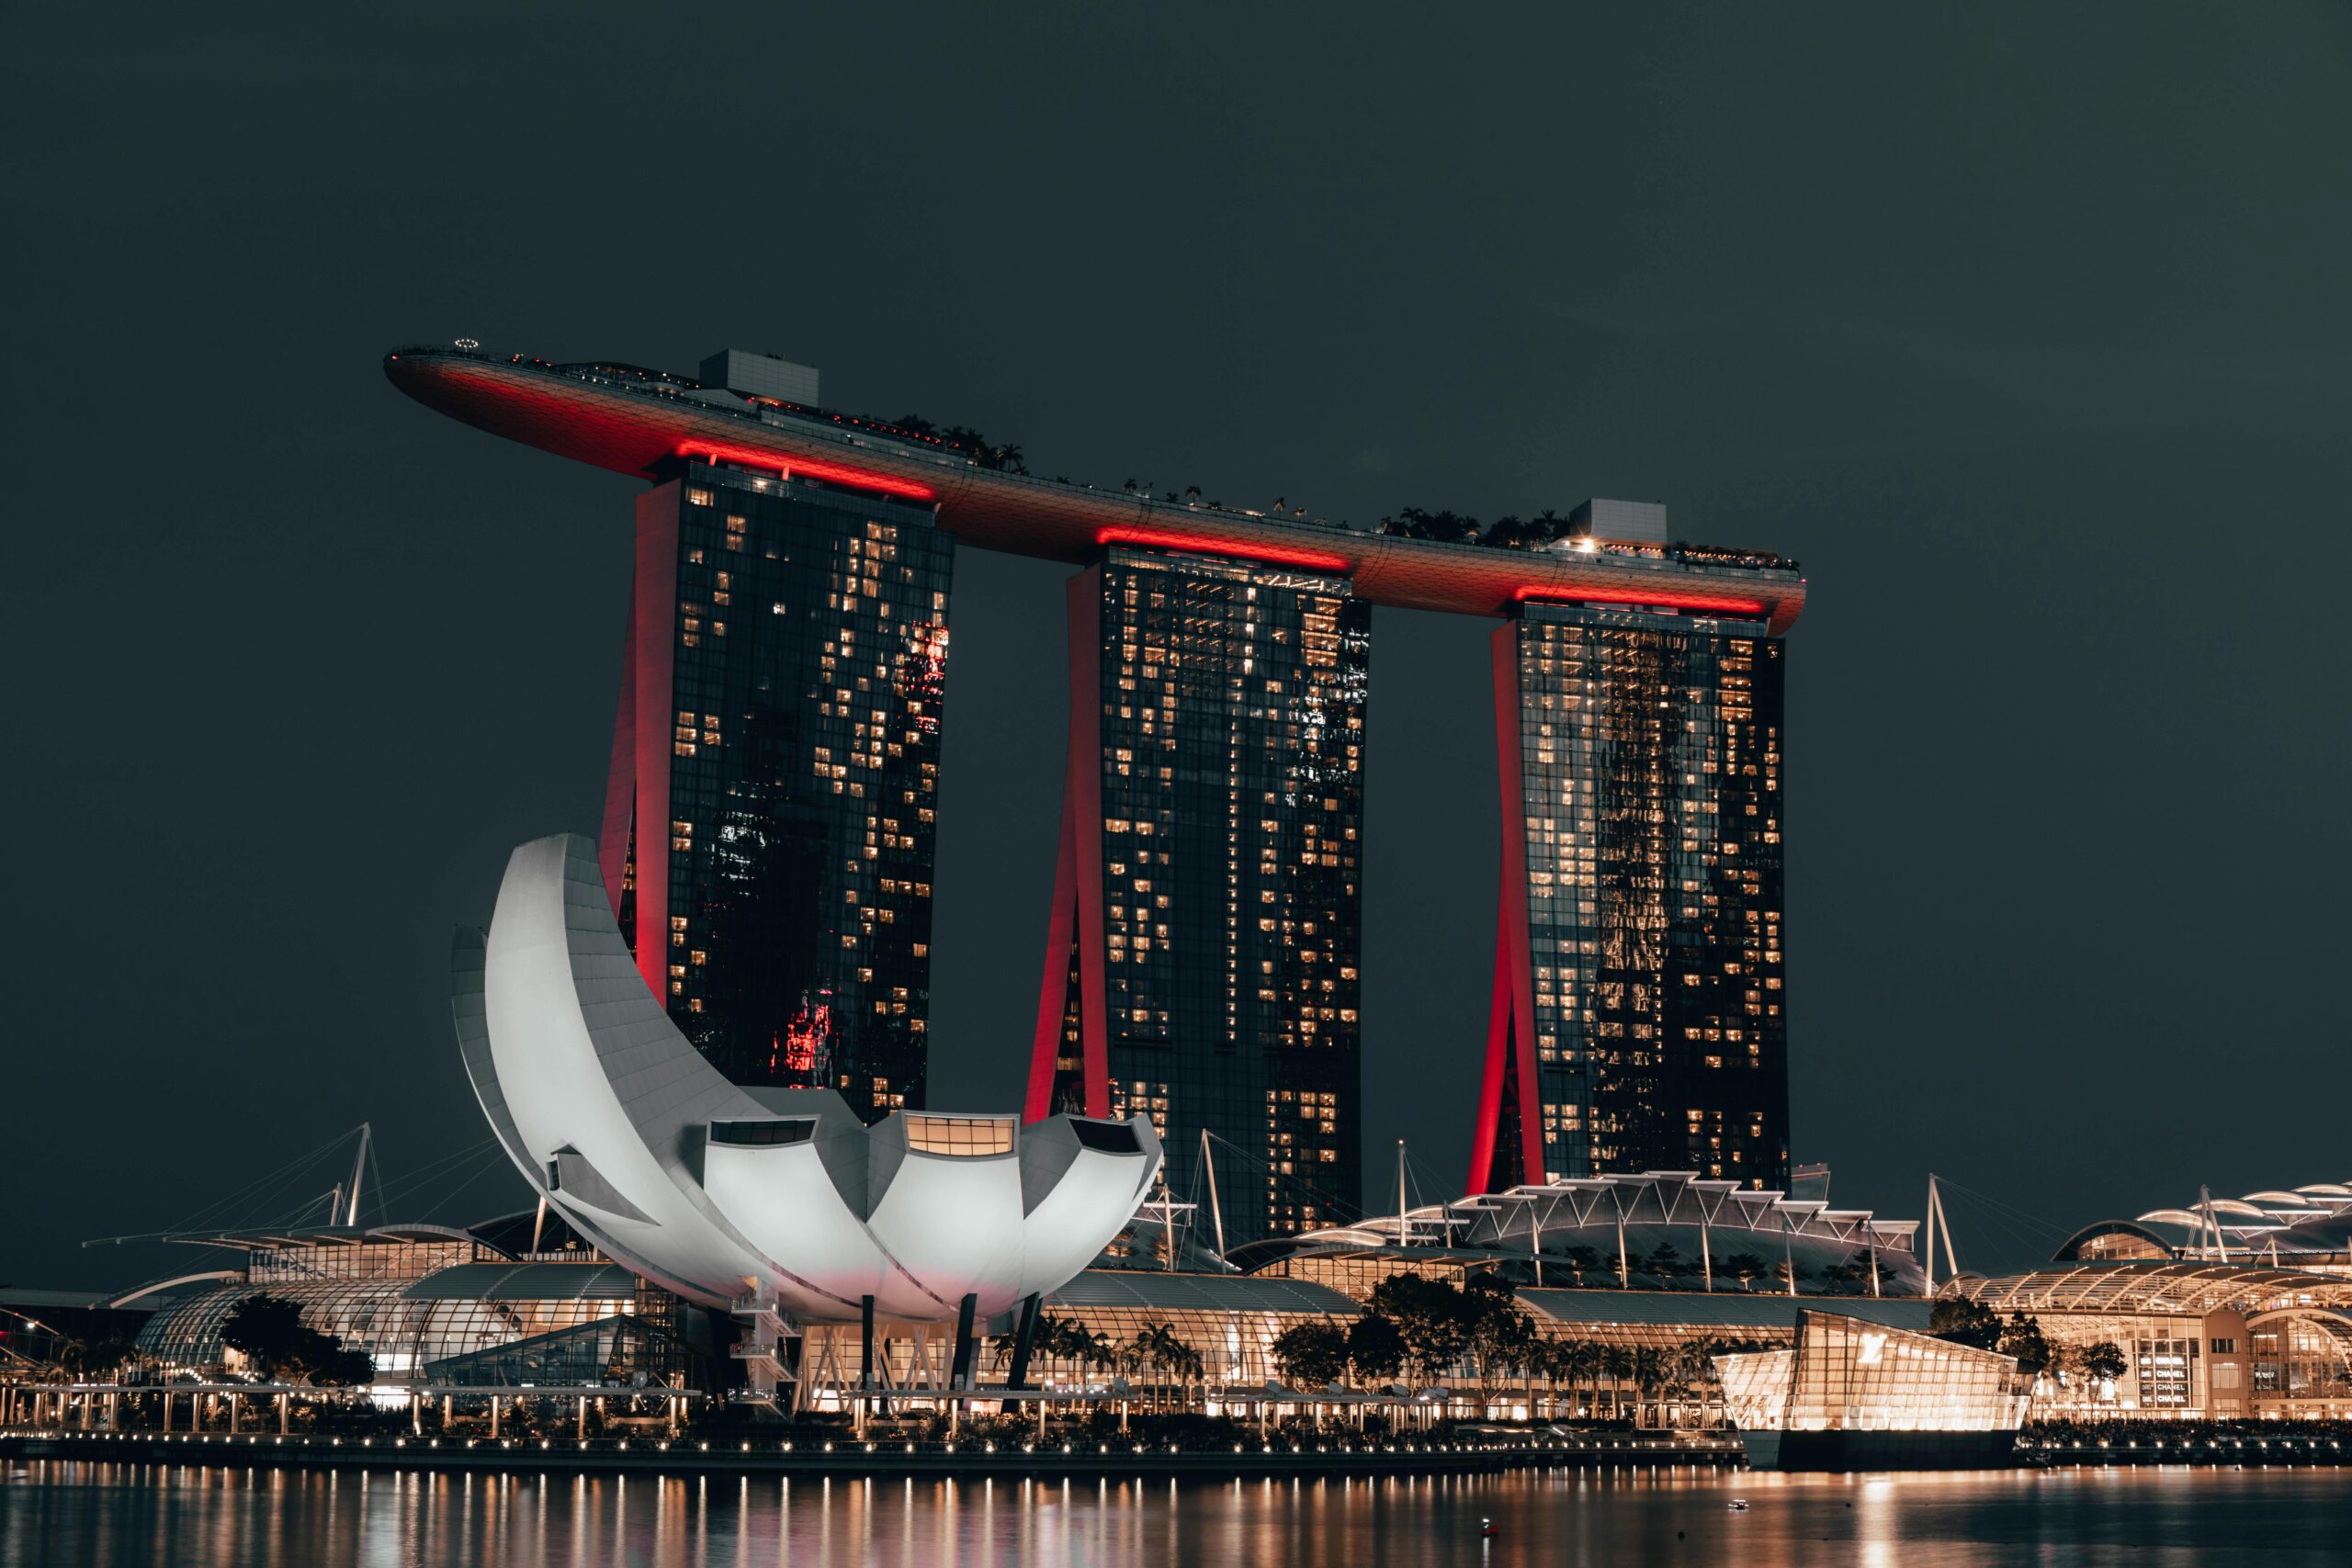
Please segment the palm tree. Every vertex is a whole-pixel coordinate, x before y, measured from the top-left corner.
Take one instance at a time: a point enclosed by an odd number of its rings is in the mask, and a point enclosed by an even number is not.
[[[1533,1370],[1544,1379],[1547,1390],[1547,1420],[1557,1417],[1559,1388],[1564,1381],[1572,1384],[1581,1364],[1580,1351],[1590,1342],[1563,1338],[1546,1338],[1539,1343],[1532,1359]]]
[[[1155,1397],[1163,1394],[1168,1387],[1162,1374],[1175,1374],[1201,1368],[1199,1354],[1177,1337],[1165,1323],[1150,1325],[1137,1331],[1129,1343],[1128,1352],[1133,1368],[1151,1371]]]
[[[1633,1376],[1634,1368],[1634,1352],[1623,1347],[1611,1346],[1604,1352],[1603,1371],[1610,1381],[1611,1396],[1611,1404],[1612,1417],[1622,1413],[1624,1382]]]
[[[1579,1383],[1592,1388],[1592,1397],[1581,1402],[1588,1411],[1597,1404],[1597,1380],[1606,1358],[1604,1348],[1590,1339],[1581,1338],[1571,1342],[1567,1359],[1572,1393]]]
[[[1198,1350],[1163,1327],[1166,1337],[1160,1351],[1161,1358],[1178,1382],[1179,1386],[1188,1391],[1205,1378],[1205,1366],[1204,1359]]]
[[[1631,1352],[1630,1370],[1634,1384],[1636,1402],[1636,1422],[1637,1426],[1645,1396],[1657,1394],[1665,1379],[1666,1361],[1663,1353],[1655,1347],[1644,1346]]]

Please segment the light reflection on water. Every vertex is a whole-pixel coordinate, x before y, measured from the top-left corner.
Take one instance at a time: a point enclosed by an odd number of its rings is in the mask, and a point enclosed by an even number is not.
[[[44,1461],[10,1464],[0,1479],[0,1568],[207,1564],[210,1568],[446,1568],[488,1562],[504,1568],[737,1568],[782,1564],[1170,1564],[1213,1568],[1248,1562],[1346,1568],[1367,1564],[1733,1564],[1746,1568],[1853,1562],[1870,1568],[1959,1568],[2013,1563],[2343,1563],[2352,1515],[2352,1476],[2337,1471],[2094,1470],[1860,1477],[1577,1471],[1498,1475],[1239,1481],[507,1476],[396,1472],[343,1473]],[[1498,1539],[1480,1539],[1483,1517],[1499,1525]]]

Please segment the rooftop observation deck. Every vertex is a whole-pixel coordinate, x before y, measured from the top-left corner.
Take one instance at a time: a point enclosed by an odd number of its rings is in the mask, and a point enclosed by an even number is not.
[[[487,432],[616,472],[651,478],[681,458],[729,462],[791,473],[935,506],[938,525],[965,545],[1080,564],[1114,545],[1200,552],[1349,579],[1357,596],[1374,604],[1476,615],[1499,615],[1526,602],[1669,607],[1685,613],[1764,620],[1774,636],[1786,631],[1803,609],[1804,579],[1790,568],[1741,563],[1735,551],[1711,552],[1657,546],[1528,550],[1410,538],[1113,491],[983,467],[952,448],[837,415],[755,402],[676,377],[616,366],[563,365],[447,347],[400,347],[386,356],[387,378],[419,402]]]

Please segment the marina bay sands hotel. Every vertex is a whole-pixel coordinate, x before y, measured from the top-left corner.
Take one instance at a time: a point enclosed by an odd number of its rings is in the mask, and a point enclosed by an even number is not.
[[[1038,478],[949,431],[827,411],[814,369],[740,350],[713,356],[694,378],[616,364],[555,364],[460,347],[395,350],[386,374],[414,400],[487,432],[637,478],[635,570],[600,847],[604,878],[645,981],[695,1046],[740,1085],[838,1088],[868,1119],[924,1105],[933,865],[955,550],[959,545],[1068,561],[1069,736],[1054,902],[1037,915],[1046,939],[1025,1113],[1148,1114],[1176,1152],[1209,1133],[1247,1157],[1221,1169],[1227,1244],[1350,1221],[1361,1212],[1360,1061],[1367,698],[1375,604],[1488,617],[1502,807],[1501,889],[1469,1193],[1611,1171],[1686,1170],[1770,1190],[1788,1185],[1782,829],[1784,640],[1805,598],[1795,565],[1765,553],[1669,542],[1663,507],[1597,500],[1521,540],[1409,536]],[[1471,1054],[1477,1021],[1427,1045],[1431,1072]]]

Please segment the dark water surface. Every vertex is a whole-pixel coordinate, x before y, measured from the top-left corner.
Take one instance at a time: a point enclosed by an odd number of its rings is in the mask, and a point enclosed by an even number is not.
[[[2138,1469],[1841,1477],[1571,1471],[1492,1476],[1224,1483],[786,1480],[343,1473],[44,1461],[11,1463],[0,1476],[0,1568],[143,1565],[577,1568],[867,1563],[891,1568],[957,1563],[1228,1564],[1713,1564],[1735,1568],[1847,1562],[1897,1568],[1990,1564],[2352,1564],[2352,1471]],[[1498,1540],[1480,1540],[1482,1517],[1501,1527]]]

